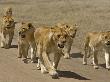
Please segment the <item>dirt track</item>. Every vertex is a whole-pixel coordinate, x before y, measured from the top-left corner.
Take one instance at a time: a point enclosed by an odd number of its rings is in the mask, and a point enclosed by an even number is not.
[[[12,48],[8,49],[4,49],[0,48],[0,82],[62,82],[60,81],[67,82],[93,82],[110,82],[110,71],[106,70],[105,67],[104,60],[103,58],[99,58],[100,69],[96,70],[91,66],[89,61],[89,65],[86,66],[82,65],[82,57],[81,53],[83,49],[83,40],[85,33],[92,31],[103,31],[108,30],[110,29],[109,25],[110,25],[109,21],[110,19],[110,1],[108,0],[82,0],[53,0],[55,1],[49,0],[0,0],[0,16],[4,15],[3,14],[3,8],[9,6],[13,8],[14,17],[16,21],[20,22],[21,21],[31,21],[36,27],[43,24],[46,25],[52,25],[59,22],[63,21],[71,24],[76,23],[79,25],[79,28],[76,39],[74,42],[73,47],[71,52],[72,56],[73,57],[69,60],[62,58],[58,67],[59,79],[51,79],[51,77],[47,74],[41,74],[39,70],[36,69],[36,64],[29,63],[27,64],[22,61],[19,59],[17,59],[17,47],[17,30],[20,26],[16,25],[15,35]]]

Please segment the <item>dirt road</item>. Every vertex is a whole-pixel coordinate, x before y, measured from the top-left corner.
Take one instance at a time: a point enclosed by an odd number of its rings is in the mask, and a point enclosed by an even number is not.
[[[103,63],[105,62],[100,62],[100,69],[95,70],[90,64],[86,66],[82,65],[82,55],[80,54],[80,50],[76,48],[73,48],[71,52],[72,54],[72,58],[70,59],[64,59],[62,56],[62,58],[59,65],[58,70],[59,75],[59,79],[53,79],[47,74],[41,74],[40,70],[37,70],[36,65],[36,64],[29,63],[27,64],[25,63],[21,60],[17,58],[17,48],[16,48],[17,46],[13,42],[13,44],[12,48],[8,49],[4,49],[0,48],[0,82],[62,82],[60,81],[67,82],[84,82],[82,81],[87,82],[85,81],[92,82],[90,81],[95,82],[99,82],[97,81],[105,82],[103,81],[109,82],[110,80],[110,71],[106,70],[103,66],[104,66]]]
[[[25,63],[21,60],[17,58],[17,33],[17,29],[19,29],[19,26],[16,26],[15,34],[12,48],[8,49],[4,49],[0,48],[0,82],[110,82],[110,71],[106,70],[105,67],[104,58],[99,58],[100,69],[95,70],[90,64],[86,66],[82,65],[82,57],[81,53],[83,49],[83,43],[84,37],[87,32],[94,31],[103,31],[110,30],[110,0],[0,0],[0,19],[2,15],[3,17],[3,8],[10,6],[13,8],[13,13],[14,19],[18,22],[24,21],[28,21],[33,23],[35,27],[37,27],[43,24],[44,25],[54,25],[59,22],[66,22],[70,24],[76,23],[80,26],[79,27],[76,38],[74,42],[72,50],[71,49],[72,58],[67,60],[67,59],[62,58],[60,62],[58,67],[59,79],[53,79],[47,74],[41,74],[40,70],[37,70],[36,65],[36,64],[29,63],[27,64]]]

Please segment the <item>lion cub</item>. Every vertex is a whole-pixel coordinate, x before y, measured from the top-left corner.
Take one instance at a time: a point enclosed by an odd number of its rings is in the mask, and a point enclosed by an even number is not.
[[[85,48],[85,53],[83,57],[83,64],[86,65],[87,63],[87,55],[90,55],[88,56],[92,55],[93,59],[93,64],[95,69],[99,68],[98,67],[98,62],[97,55],[99,48],[103,49],[105,53],[106,68],[109,69],[110,69],[110,32],[90,32],[92,33],[88,33],[85,41],[85,46],[84,50]]]
[[[75,37],[77,30],[78,26],[76,24],[74,25],[70,25],[62,23],[58,23],[57,25],[58,27],[63,29],[67,32],[68,36],[68,39],[63,49],[64,58],[66,59],[70,58],[70,53],[71,47],[73,43],[73,41]]]
[[[34,35],[35,36],[35,40],[37,47],[37,53],[39,58],[38,65],[40,61],[41,72],[44,73],[47,71],[53,78],[57,78],[58,76],[58,74],[56,70],[59,62],[62,55],[62,49],[63,49],[65,44],[67,40],[68,35],[67,34],[63,29],[59,28],[48,28],[40,27],[42,28],[37,28]],[[53,66],[51,63],[50,57],[48,56],[53,55],[54,55]]]
[[[11,45],[14,34],[15,24],[14,19],[10,16],[3,16],[2,18],[2,22],[0,30],[1,41],[0,46],[3,48],[9,48]]]
[[[10,7],[9,7],[5,8],[5,10],[4,15],[7,16],[12,17],[12,8]]]
[[[31,61],[34,62],[35,62],[36,56],[36,46],[34,38],[34,31],[35,29],[31,23],[22,23],[22,27],[21,25],[19,32],[18,46],[18,50],[19,54],[18,53],[18,58],[22,58],[22,56],[26,59],[27,59],[29,47],[31,47]]]

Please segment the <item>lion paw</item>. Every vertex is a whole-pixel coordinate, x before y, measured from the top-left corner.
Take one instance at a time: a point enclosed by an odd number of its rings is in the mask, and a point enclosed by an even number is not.
[[[108,72],[110,70],[110,66],[106,67],[107,70],[108,68]]]
[[[95,69],[98,69],[100,67],[98,66],[94,66]]]
[[[64,58],[66,59],[70,59],[70,56],[69,55],[65,55]]]
[[[83,62],[83,65],[87,65],[87,62]]]
[[[55,71],[51,70],[50,72],[49,70],[49,74],[53,77],[51,78],[56,79],[58,78],[58,73]]]

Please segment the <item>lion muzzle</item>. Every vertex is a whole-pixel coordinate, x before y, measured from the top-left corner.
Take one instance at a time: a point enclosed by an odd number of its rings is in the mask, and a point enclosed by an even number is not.
[[[8,27],[7,25],[6,29],[10,29],[12,27]]]
[[[64,44],[58,44],[59,49],[60,48],[64,48]]]
[[[108,41],[104,44],[109,45],[110,45],[110,41]]]
[[[26,36],[25,35],[21,35],[21,38],[25,38]]]
[[[25,38],[27,36],[21,32],[19,32],[19,36],[22,38]]]

